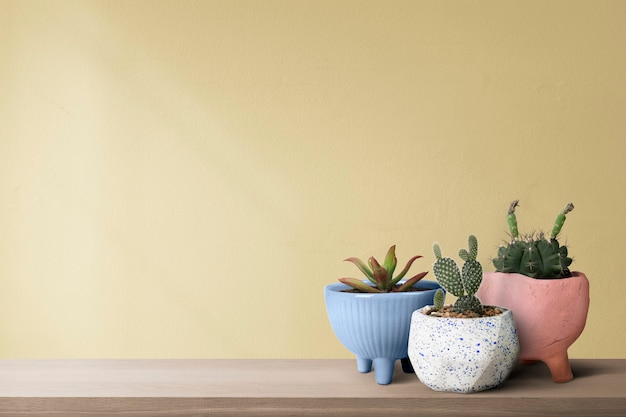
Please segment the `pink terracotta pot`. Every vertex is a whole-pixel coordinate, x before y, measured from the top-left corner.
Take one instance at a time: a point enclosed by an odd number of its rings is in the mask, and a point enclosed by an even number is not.
[[[582,272],[573,272],[571,278],[555,279],[537,279],[513,273],[486,272],[479,290],[476,294],[483,304],[501,306],[512,310],[518,333],[520,345],[520,358],[527,363],[539,361],[546,363],[555,382],[567,382],[573,378],[568,356],[567,350],[580,335],[585,327],[589,304],[589,281]]]

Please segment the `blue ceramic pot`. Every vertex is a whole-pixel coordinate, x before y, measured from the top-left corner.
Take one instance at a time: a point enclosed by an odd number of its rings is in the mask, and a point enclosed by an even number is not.
[[[407,349],[412,313],[427,305],[432,305],[435,292],[440,286],[437,282],[422,280],[414,286],[424,291],[374,294],[343,292],[352,288],[341,283],[330,284],[325,287],[325,297],[327,313],[333,330],[337,337],[349,351],[356,355],[358,371],[363,373],[371,371],[373,364],[376,382],[380,384],[388,384],[392,381],[396,360],[408,357]]]

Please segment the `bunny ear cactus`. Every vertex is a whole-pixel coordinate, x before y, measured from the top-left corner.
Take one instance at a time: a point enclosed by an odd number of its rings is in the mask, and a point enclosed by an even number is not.
[[[497,272],[514,273],[519,273],[534,278],[544,278],[549,279],[570,277],[572,272],[568,269],[573,260],[568,256],[568,248],[559,244],[558,237],[568,214],[575,207],[569,202],[556,218],[548,241],[543,233],[519,236],[517,221],[515,214],[515,209],[518,205],[518,199],[511,203],[507,216],[507,221],[512,239],[508,244],[499,247],[497,257],[492,260]]]
[[[458,254],[465,262],[461,270],[453,259],[442,256],[441,248],[437,242],[433,246],[433,250],[436,260],[433,266],[433,272],[437,280],[444,289],[458,298],[453,307],[453,311],[459,313],[471,311],[482,314],[482,306],[480,301],[475,295],[479,287],[482,280],[482,265],[476,260],[478,251],[478,244],[475,236],[471,235],[468,237],[469,250],[461,249]]]
[[[395,253],[395,244],[389,248],[382,266],[374,257],[370,257],[367,264],[358,258],[352,257],[344,260],[354,263],[357,267],[374,286],[355,278],[340,278],[339,281],[353,288],[359,292],[377,293],[409,291],[413,286],[425,276],[429,272],[422,272],[410,278],[400,285],[397,285],[400,281],[408,272],[414,261],[423,256],[417,255],[410,258],[405,267],[399,274],[394,277],[393,274],[397,265],[397,259]]]

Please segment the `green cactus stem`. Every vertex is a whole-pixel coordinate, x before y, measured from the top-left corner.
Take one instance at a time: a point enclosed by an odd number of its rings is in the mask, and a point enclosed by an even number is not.
[[[446,291],[457,297],[457,300],[453,306],[453,312],[462,313],[470,310],[482,315],[482,306],[479,299],[475,295],[479,287],[482,280],[482,265],[476,260],[478,252],[478,244],[475,236],[470,235],[468,239],[468,250],[462,248],[459,252],[459,255],[465,262],[461,270],[453,259],[442,256],[441,249],[438,243],[433,244],[433,250],[436,260],[433,266],[433,272],[437,280]]]
[[[510,205],[507,217],[507,221],[511,235],[514,239],[519,237],[518,225],[515,213],[515,208],[518,206],[519,200],[514,200]]]
[[[574,209],[574,205],[570,201],[565,207],[557,216],[554,223],[551,235],[551,239],[556,239],[559,234],[564,223],[566,219],[566,215]]]
[[[435,292],[434,297],[434,308],[435,310],[439,310],[443,309],[444,305],[445,294],[443,290],[440,288]]]
[[[455,261],[450,258],[445,258],[441,256],[441,250],[438,243],[434,243],[433,247],[433,251],[437,259],[433,266],[433,272],[437,280],[446,291],[458,297],[464,294],[463,284],[461,278],[461,273]]]

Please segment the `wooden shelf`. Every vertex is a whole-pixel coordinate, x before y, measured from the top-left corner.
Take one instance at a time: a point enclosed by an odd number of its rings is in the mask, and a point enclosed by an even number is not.
[[[509,379],[501,388],[473,394],[436,393],[420,383],[415,374],[403,374],[398,362],[393,383],[386,386],[376,385],[373,374],[359,374],[354,360],[186,360],[0,360],[0,415],[57,416],[199,416],[210,415],[233,416],[245,415],[262,416],[401,416],[405,415],[448,416],[460,415],[473,416],[626,416],[626,360],[571,360],[575,379],[565,384],[552,383],[545,364],[517,366]]]

